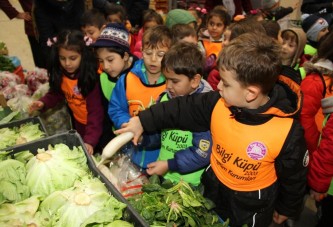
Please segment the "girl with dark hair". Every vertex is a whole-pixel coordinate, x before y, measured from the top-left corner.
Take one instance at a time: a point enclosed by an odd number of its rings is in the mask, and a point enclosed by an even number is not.
[[[77,30],[64,30],[51,42],[48,43],[52,45],[48,70],[50,89],[46,95],[37,101],[34,101],[29,108],[29,112],[40,110],[44,111],[49,108],[53,108],[57,104],[65,99],[69,107],[73,113],[74,121],[74,126],[83,139],[87,150],[89,154],[93,154],[94,148],[97,144],[102,133],[103,119],[103,109],[97,69],[98,64],[94,54],[87,45],[89,40],[85,41],[83,34]]]

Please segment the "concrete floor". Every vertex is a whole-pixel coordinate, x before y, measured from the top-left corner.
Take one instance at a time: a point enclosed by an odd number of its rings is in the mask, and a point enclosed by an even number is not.
[[[5,14],[0,10],[0,41],[5,42],[8,48],[10,56],[17,56],[20,60],[22,66],[24,70],[33,70],[35,66],[33,61],[31,52],[28,40],[24,32],[23,21],[17,19],[9,20]],[[316,224],[316,216],[315,214],[316,210],[314,200],[310,199],[306,199],[306,204],[299,221],[296,222],[296,227],[314,227]],[[282,0],[281,5],[285,6],[289,6],[294,4],[295,0]],[[17,0],[9,0],[18,10],[22,10]],[[294,19],[299,15],[299,11],[295,11],[289,18]],[[277,227],[282,225],[273,224],[269,227]]]

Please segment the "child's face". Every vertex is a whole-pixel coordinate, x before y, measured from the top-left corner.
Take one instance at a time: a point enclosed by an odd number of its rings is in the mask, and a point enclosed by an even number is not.
[[[212,16],[208,21],[207,26],[208,31],[212,39],[217,40],[221,39],[223,33],[225,28],[224,23],[220,18],[221,17],[216,16]]]
[[[153,27],[154,27],[158,25],[156,21],[147,21],[149,22],[145,22],[143,27],[143,31],[145,31],[150,28]]]
[[[281,57],[283,61],[292,61],[296,53],[297,49],[296,37],[295,39],[290,39],[282,38],[282,46]]]
[[[217,87],[221,96],[225,101],[225,105],[228,107],[232,106],[241,107],[247,107],[246,96],[247,89],[243,86],[242,86],[240,82],[236,80],[236,73],[232,71],[230,71],[219,69],[219,72],[221,79]]]
[[[124,23],[121,19],[121,17],[120,13],[118,13],[116,14],[108,15],[107,17],[107,21],[110,23],[119,23],[123,24]]]
[[[145,48],[145,46],[143,50],[142,49],[143,59],[147,72],[147,75],[150,76],[156,76],[160,74],[161,72],[161,62],[165,54],[168,50],[170,48],[163,46],[164,47],[159,46],[158,47],[153,49],[149,47]]]
[[[82,27],[82,32],[83,32],[85,36],[87,36],[92,39],[93,43],[95,43],[97,39],[101,33],[101,32],[104,27],[103,26],[100,30],[99,28],[95,26],[87,25],[88,26]]]
[[[318,34],[317,41],[320,41],[321,38],[329,32],[328,28],[325,28],[321,30]]]
[[[98,60],[101,65],[102,65],[103,71],[104,71],[109,75],[114,78],[118,77],[125,68],[126,64],[128,60],[128,55],[125,54],[124,58],[122,58],[119,54],[114,52],[110,52],[107,48],[98,48],[97,50]]]
[[[63,69],[69,73],[75,73],[76,70],[80,67],[81,59],[81,54],[75,51],[69,50],[62,48],[60,48],[59,51],[59,60],[61,65]]]
[[[188,36],[187,36],[180,40],[190,43],[197,44],[198,43],[197,38],[196,36],[190,36],[192,35]]]
[[[224,39],[222,43],[222,46],[227,46],[229,43],[230,42],[231,30],[230,30],[227,28],[224,32]]]
[[[200,76],[199,74],[195,77],[191,79],[185,75],[181,74],[176,74],[174,71],[170,70],[164,70],[163,73],[166,79],[166,87],[168,91],[172,98],[173,98],[190,94],[197,88],[198,88],[200,81]]]

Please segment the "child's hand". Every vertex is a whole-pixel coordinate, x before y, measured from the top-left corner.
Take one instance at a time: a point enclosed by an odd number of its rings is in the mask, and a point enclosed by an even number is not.
[[[136,116],[131,118],[128,123],[125,123],[121,126],[122,128],[115,131],[113,132],[116,134],[120,134],[126,132],[132,132],[134,135],[133,141],[134,145],[138,145],[138,142],[143,132],[144,131],[140,121],[139,117]]]
[[[44,107],[44,103],[40,101],[35,101],[33,102],[29,105],[28,112],[30,114],[34,112],[35,111],[42,109]]]
[[[89,155],[93,155],[94,150],[92,146],[90,144],[84,143]]]
[[[155,161],[157,162],[153,162],[147,165],[147,170],[146,170],[149,175],[157,174],[158,175],[164,175],[168,170],[168,162],[166,161]]]
[[[276,211],[274,211],[273,218],[274,222],[278,224],[281,224],[288,219],[288,217],[280,214]]]
[[[311,198],[315,199],[318,203],[319,202],[327,196],[327,193],[320,193],[315,191],[311,189],[310,192],[310,194]]]

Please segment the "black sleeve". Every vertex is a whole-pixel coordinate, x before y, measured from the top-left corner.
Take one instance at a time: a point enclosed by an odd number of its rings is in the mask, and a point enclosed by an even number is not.
[[[318,3],[318,1],[312,0],[304,0],[301,6],[301,12],[304,13],[312,14],[315,13],[329,13],[333,12],[333,3],[332,1],[328,1],[323,3]]]
[[[283,7],[279,7],[275,12],[275,19],[276,21],[283,18],[284,17],[293,12],[293,8],[291,7],[286,7],[288,8]]]
[[[275,162],[275,166],[279,184],[279,188],[277,201],[275,207],[276,211],[280,214],[284,215],[288,217],[296,217],[301,211],[303,203],[304,196],[306,191],[306,185],[307,163],[308,159],[306,146],[304,136],[304,132],[302,127],[299,122],[300,121],[295,120],[292,126],[291,130],[283,147]]]
[[[183,130],[188,130],[194,132],[199,132],[206,131],[210,130],[211,115],[217,101],[221,98],[220,94],[216,91],[193,95],[180,97],[172,99],[166,102],[162,102],[154,105],[145,111],[139,112],[139,117],[143,127],[146,132],[152,132],[159,131],[162,129],[166,129],[177,128]]]

